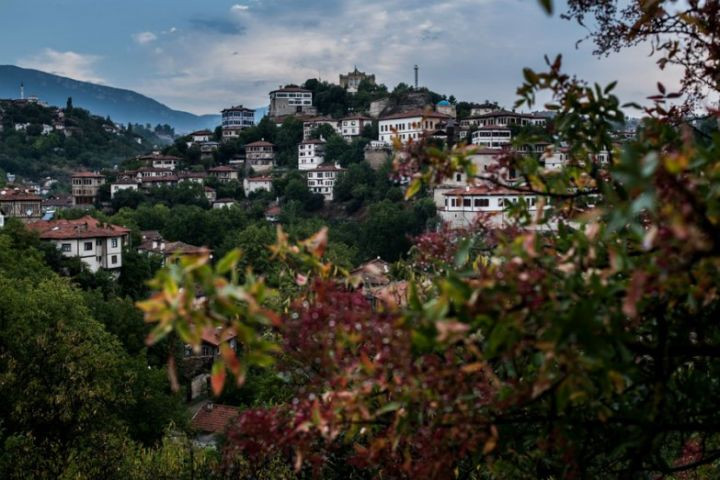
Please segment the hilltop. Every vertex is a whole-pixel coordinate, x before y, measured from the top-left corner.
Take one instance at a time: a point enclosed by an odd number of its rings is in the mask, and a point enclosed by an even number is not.
[[[0,65],[0,98],[19,98],[19,84],[24,83],[26,95],[34,95],[51,105],[65,105],[67,97],[72,97],[75,106],[80,107],[100,116],[109,116],[115,122],[123,123],[156,124],[169,124],[181,133],[204,128],[213,128],[220,123],[220,115],[198,115],[173,109],[153,99],[133,91],[80,81],[32,69],[27,69],[9,65]]]
[[[0,176],[4,177],[3,171],[34,179],[48,176],[63,177],[73,170],[86,169],[95,170],[112,166],[126,159],[144,152],[162,143],[162,139],[155,133],[137,124],[131,128],[118,126],[108,119],[90,114],[87,110],[75,107],[69,108],[46,107],[33,102],[0,100]],[[157,128],[165,136],[167,126]]]

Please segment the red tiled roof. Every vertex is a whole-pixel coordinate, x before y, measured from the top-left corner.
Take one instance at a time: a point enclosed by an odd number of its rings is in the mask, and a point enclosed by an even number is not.
[[[32,193],[26,192],[20,190],[10,189],[4,189],[0,191],[0,201],[35,201],[40,202],[43,200],[39,196]]]
[[[236,172],[237,170],[233,167],[225,165],[221,165],[221,166],[214,167],[209,169],[209,172]]]
[[[256,141],[245,145],[246,149],[248,147],[260,147],[267,146],[274,147],[274,144],[271,143],[266,141],[260,140],[262,141]]]
[[[326,142],[324,140],[320,139],[306,139],[302,141],[301,144],[325,144]]]
[[[196,131],[191,133],[190,135],[193,136],[208,136],[213,135],[213,132],[212,132],[208,130],[199,130],[201,131]]]
[[[369,117],[361,114],[357,114],[359,115],[354,115],[342,118],[341,120],[344,121],[355,120],[372,121],[372,118]]]
[[[235,331],[232,327],[222,330],[218,328],[207,327],[203,330],[202,337],[203,341],[212,345],[216,347],[220,345],[222,342],[226,342],[236,337],[237,335]],[[222,335],[219,333],[222,332]]]
[[[331,117],[327,116],[318,116],[314,117],[309,117],[305,119],[304,118],[304,123],[326,122],[337,122],[337,120]]]
[[[397,113],[385,116],[379,119],[382,120],[398,119],[420,117],[426,118],[430,118],[451,119],[452,117],[448,115],[442,113],[424,109],[418,108],[410,111]]]
[[[533,195],[532,193],[522,192],[506,188],[494,186],[473,186],[475,187],[459,188],[446,192],[442,195],[449,196],[459,196],[482,195],[492,196],[509,195],[516,195],[520,196],[525,195]]]
[[[268,176],[259,176],[255,177],[251,177],[247,178],[248,182],[264,182],[273,181],[272,177]]]
[[[272,205],[274,206],[271,206],[265,210],[265,215],[271,216],[275,216],[279,215],[283,212],[282,211],[280,207],[276,205]]]
[[[174,175],[165,175],[161,176],[153,176],[143,177],[142,182],[142,183],[163,182],[176,182],[178,179],[178,177]]]
[[[39,221],[28,225],[29,228],[39,233],[40,239],[77,239],[103,237],[117,237],[127,235],[130,231],[129,229],[116,225],[104,223],[90,216],[85,216],[76,220],[67,220]]]
[[[75,172],[70,176],[73,178],[103,178],[104,176],[98,173],[92,172],[83,171],[81,172]]]
[[[193,417],[191,421],[192,428],[199,431],[209,433],[222,433],[227,427],[230,422],[238,415],[239,411],[237,407],[225,405],[219,405],[208,403],[200,408]]]

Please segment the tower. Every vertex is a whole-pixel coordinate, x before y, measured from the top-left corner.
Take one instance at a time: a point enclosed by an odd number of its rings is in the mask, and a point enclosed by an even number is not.
[[[24,100],[24,84],[25,83],[21,82],[20,87],[20,99],[23,100]]]
[[[415,64],[414,67],[414,84],[416,90],[418,87],[418,72],[419,68],[417,64]]]

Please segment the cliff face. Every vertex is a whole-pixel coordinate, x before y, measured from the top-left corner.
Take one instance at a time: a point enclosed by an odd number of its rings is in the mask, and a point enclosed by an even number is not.
[[[430,93],[425,91],[407,92],[397,97],[391,96],[387,97],[371,102],[369,115],[374,118],[378,118],[383,116],[397,113],[401,113],[433,105],[432,99]]]

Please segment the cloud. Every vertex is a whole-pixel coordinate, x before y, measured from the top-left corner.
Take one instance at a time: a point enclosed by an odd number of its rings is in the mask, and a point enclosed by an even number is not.
[[[420,64],[420,84],[463,100],[474,101],[495,100],[509,107],[516,99],[516,86],[522,84],[522,67],[544,68],[543,55],[565,54],[570,72],[594,81],[593,75],[619,77],[621,86],[627,85],[623,100],[636,100],[635,92],[642,90],[649,72],[648,62],[639,63],[623,58],[606,64],[588,53],[574,50],[575,41],[587,33],[575,24],[543,15],[535,2],[513,2],[512,12],[508,12],[506,0],[460,0],[428,2],[424,0],[367,0],[363,2],[348,0],[308,0],[299,8],[288,8],[285,2],[246,2],[229,7],[232,12],[242,12],[242,16],[208,17],[190,20],[192,29],[183,29],[162,45],[165,53],[152,59],[153,77],[144,79],[132,87],[167,103],[198,113],[217,112],[225,105],[241,103],[253,107],[267,104],[268,92],[282,83],[300,83],[311,77],[337,82],[338,74],[349,71],[356,65],[361,70],[376,74],[377,80],[391,87],[400,82],[413,83],[413,64]]]
[[[150,43],[157,40],[157,36],[153,33],[148,31],[149,32],[143,32],[137,33],[132,35],[132,39],[138,44],[143,45]]]
[[[35,69],[58,75],[67,77],[82,81],[97,83],[103,83],[106,81],[96,73],[94,69],[95,65],[102,57],[96,55],[86,54],[81,54],[76,52],[70,51],[61,52],[50,48],[46,48],[39,54],[19,60],[18,65],[22,67]]]

